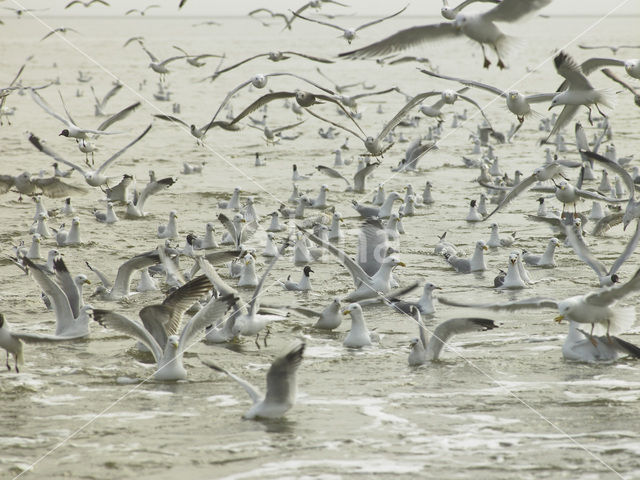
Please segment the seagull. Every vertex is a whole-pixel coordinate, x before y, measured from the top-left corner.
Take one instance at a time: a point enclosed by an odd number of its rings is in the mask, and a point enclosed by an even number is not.
[[[95,111],[95,116],[108,116],[105,112],[105,108],[108,101],[123,88],[123,84],[117,82],[105,95],[102,100],[98,99],[93,86],[90,87],[92,93],[94,97],[95,103],[94,109]]]
[[[346,131],[360,139],[363,143],[368,152],[368,155],[376,156],[382,156],[393,144],[383,147],[382,142],[393,129],[404,119],[405,115],[425,99],[432,96],[439,95],[444,98],[446,103],[454,103],[458,97],[466,100],[473,104],[484,114],[479,106],[475,101],[452,90],[447,90],[443,91],[431,91],[418,94],[409,100],[383,128],[377,137],[362,135],[344,126],[322,117],[309,109],[306,109],[311,115]]]
[[[420,313],[417,308],[411,307],[411,314],[418,325],[419,333],[419,337],[412,339],[410,343],[411,349],[408,359],[409,366],[419,366],[431,361],[438,361],[443,348],[452,336],[463,333],[491,330],[498,327],[493,320],[484,318],[468,317],[453,318],[439,324],[435,329],[427,343],[425,329]]]
[[[0,313],[0,347],[5,349],[7,355],[6,362],[7,370],[10,371],[11,369],[9,362],[9,355],[11,354],[14,359],[14,366],[16,373],[19,373],[19,366],[24,365],[23,347],[23,343],[19,336],[20,335],[15,335],[10,331],[8,323],[5,318],[4,314]]]
[[[488,68],[491,63],[486,56],[485,44],[491,46],[498,56],[498,68],[505,68],[502,57],[510,42],[510,37],[501,32],[495,23],[518,21],[549,4],[552,0],[504,0],[490,10],[479,14],[472,14],[458,13],[453,21],[412,27],[398,32],[384,39],[359,49],[339,54],[342,58],[365,58],[375,56],[382,56],[401,51],[416,45],[438,39],[449,38],[463,35],[481,44],[484,60],[483,67]]]
[[[274,144],[280,142],[280,134],[284,131],[297,127],[306,121],[302,120],[293,124],[291,124],[275,128],[271,128],[267,126],[263,128],[253,125],[249,125],[249,127],[259,130],[263,132],[263,137],[267,144],[272,143]]]
[[[242,386],[251,398],[253,406],[242,416],[246,419],[273,418],[280,418],[295,404],[297,388],[296,375],[297,370],[302,360],[306,344],[301,342],[293,348],[285,355],[274,360],[267,374],[266,391],[264,395],[251,384],[234,374],[212,362],[204,360],[201,361],[208,367],[225,374]]]
[[[608,91],[594,89],[587,79],[581,68],[577,64],[569,55],[562,51],[554,57],[554,64],[558,74],[565,78],[568,83],[568,89],[559,92],[552,98],[549,110],[559,105],[565,105],[549,134],[544,141],[545,142],[566,126],[577,112],[580,105],[586,106],[589,112],[589,122],[592,123],[591,116],[591,105],[594,104],[601,115],[606,116],[600,109],[599,103],[612,108],[612,100]]]
[[[154,4],[147,6],[141,10],[136,8],[128,10],[124,15],[128,15],[132,13],[138,13],[142,16],[144,16],[149,9],[156,8],[160,8],[160,5]]]
[[[370,346],[374,342],[380,341],[378,335],[370,332],[367,328],[364,318],[362,308],[359,303],[351,303],[347,308],[342,311],[343,316],[344,315],[350,314],[352,321],[351,328],[343,342],[343,346],[350,348],[361,348],[365,346]]]
[[[389,296],[388,302],[385,302],[394,309],[406,314],[411,314],[411,309],[417,308],[420,314],[425,315],[431,315],[435,314],[435,308],[433,304],[433,292],[436,290],[441,290],[441,288],[429,282],[425,282],[422,295],[416,302],[402,300],[398,298]]]
[[[80,0],[73,0],[67,4],[64,8],[67,9],[73,6],[78,4],[83,6],[86,8],[90,7],[92,4],[96,3],[101,4],[105,6],[110,6],[110,4],[104,0],[90,0],[85,2]]]
[[[314,272],[308,264],[303,270],[303,274],[301,280],[298,282],[294,282],[290,280],[290,275],[287,279],[283,284],[285,289],[291,291],[308,291],[312,290],[312,287],[309,274]]]
[[[468,6],[474,3],[478,2],[495,3],[495,4],[500,3],[500,0],[466,0],[461,3],[453,8],[449,7],[448,0],[443,0],[443,5],[440,10],[442,17],[448,20],[455,20],[458,13]]]
[[[323,4],[329,3],[345,7],[348,7],[348,5],[339,2],[335,0],[311,0],[298,8],[294,11],[292,17],[288,19],[287,24],[285,28],[291,29],[291,25],[295,19],[297,14],[299,14],[311,7],[319,11]]]
[[[612,362],[623,356],[631,356],[636,358],[640,358],[640,348],[615,336],[598,336],[590,335],[580,329],[577,323],[569,320],[569,332],[562,347],[562,353],[565,360],[590,363],[607,363]]]
[[[634,97],[634,101],[636,106],[640,107],[640,93],[634,88],[624,81],[619,78],[608,69],[605,68],[601,70],[604,74],[614,81],[619,84],[630,92]]]
[[[157,249],[134,256],[120,265],[114,283],[103,273],[94,267],[89,262],[85,262],[87,266],[100,280],[102,285],[98,286],[92,296],[98,296],[101,300],[110,301],[117,301],[130,295],[130,281],[132,276],[135,271],[154,265],[160,262],[160,256]]]
[[[160,75],[160,81],[164,82],[166,74],[170,72],[166,66],[173,61],[187,57],[184,55],[173,56],[161,61],[147,49],[142,41],[138,40],[139,44],[149,57],[151,60],[149,66],[152,70]]]
[[[150,350],[156,362],[156,370],[152,377],[157,381],[173,381],[186,380],[187,374],[183,364],[183,356],[186,350],[193,346],[203,333],[204,329],[211,321],[221,318],[237,298],[232,295],[211,299],[204,307],[185,324],[179,335],[169,333],[170,324],[176,321],[178,326],[184,311],[207,291],[211,287],[206,276],[200,276],[187,283],[168,297],[162,305],[153,305],[143,308],[139,313],[142,320],[142,324],[112,311],[94,309],[94,320],[106,327],[111,327],[140,341]],[[204,282],[205,288],[200,287]],[[175,294],[180,295],[174,299]]]
[[[83,275],[72,279],[61,258],[54,260],[54,271],[59,282],[55,282],[44,266],[38,265],[27,258],[23,258],[23,262],[35,281],[51,301],[56,318],[56,329],[54,335],[27,334],[21,334],[20,338],[27,341],[58,341],[84,338],[89,335],[89,325],[91,305],[82,305],[82,284],[91,282]]]
[[[458,257],[456,254],[449,251],[448,250],[444,251],[443,255],[448,263],[459,273],[469,273],[479,271],[484,271],[487,269],[483,251],[488,251],[488,248],[484,241],[481,240],[476,242],[474,253],[471,259],[463,258]]]
[[[81,140],[89,141],[89,134],[102,135],[112,135],[117,133],[115,132],[108,132],[98,129],[99,130],[85,129],[80,127],[73,121],[64,105],[64,101],[61,94],[59,94],[68,118],[66,119],[52,110],[42,97],[35,91],[31,87],[29,91],[34,101],[44,110],[49,114],[60,121],[65,124],[67,128],[63,129],[59,135],[59,136],[72,137]],[[136,106],[138,106],[140,102],[137,102]],[[107,126],[114,122],[112,121]]]
[[[640,49],[640,45],[628,45],[610,46],[606,45],[598,46],[590,46],[582,44],[577,44],[578,48],[585,49],[585,50],[592,49],[607,49],[611,50],[612,54],[616,55],[618,50],[623,49]]]
[[[505,98],[507,107],[511,113],[515,114],[520,124],[512,136],[517,132],[526,117],[534,114],[530,104],[551,101],[558,92],[537,94],[524,95],[516,90],[504,91],[496,87],[476,81],[447,76],[427,70],[421,68],[421,72],[434,77],[452,81],[456,81],[470,87],[474,87],[488,91],[501,97]]]
[[[79,34],[80,33],[76,30],[72,28],[68,27],[59,27],[52,30],[39,40],[43,41],[56,33],[60,33],[65,34],[69,31]]]
[[[143,210],[146,202],[150,196],[161,192],[172,186],[177,180],[173,177],[167,177],[165,178],[157,180],[151,179],[138,195],[136,190],[134,197],[134,200],[128,200],[127,202],[126,216],[130,218],[139,218],[144,217],[148,214]]]
[[[192,136],[196,138],[196,143],[201,145],[206,133],[210,128],[219,127],[229,131],[237,131],[240,127],[237,125],[233,125],[225,121],[212,121],[199,128],[194,124],[189,124],[175,116],[162,114],[154,114],[153,116],[162,120],[178,123],[189,129]]]
[[[377,24],[394,17],[404,12],[408,5],[397,12],[388,16],[365,23],[357,27],[352,27],[346,28],[327,22],[315,19],[313,19],[303,16],[296,12],[292,12],[293,16],[312,22],[327,26],[341,31],[343,32],[342,37],[350,44],[356,37],[358,31],[371,26]]]
[[[25,9],[21,8],[19,9],[11,7],[0,7],[6,10],[10,10],[15,12],[18,18],[22,18],[21,17],[23,14],[28,13],[39,11],[44,11],[49,10],[48,8],[42,9]]]
[[[206,58],[213,58],[211,57],[220,58],[225,58],[225,55],[210,54],[206,54],[192,55],[188,54],[185,50],[180,47],[174,45],[173,48],[185,55],[187,63],[193,66],[198,68],[203,66],[206,64],[199,59]]]
[[[526,309],[555,308],[560,314],[553,319],[558,322],[565,318],[579,323],[587,323],[592,325],[592,335],[595,326],[606,326],[607,336],[625,331],[635,322],[635,307],[616,307],[617,301],[640,288],[640,270],[638,270],[628,282],[599,289],[585,294],[569,297],[562,300],[540,297],[529,298],[510,302],[500,303],[471,304],[459,302],[439,297],[439,301],[447,305],[471,308],[484,308],[494,310],[516,311]]]
[[[538,255],[523,251],[522,260],[528,265],[532,266],[536,266],[546,268],[552,268],[556,266],[554,255],[555,250],[560,243],[558,239],[553,236],[549,241],[545,250],[542,255]]]
[[[151,123],[138,137],[114,154],[104,162],[95,170],[86,169],[61,157],[48,146],[47,143],[31,133],[29,135],[29,141],[41,152],[53,158],[58,162],[62,163],[78,171],[84,178],[87,184],[94,187],[99,187],[108,183],[110,177],[105,175],[106,169],[128,149],[142,139],[149,131],[152,127]]]
[[[72,194],[83,194],[87,192],[84,188],[65,183],[57,176],[42,178],[37,176],[33,176],[28,172],[24,172],[17,176],[7,175],[0,175],[0,194],[5,193],[13,187],[22,195],[27,195],[31,196],[40,194],[54,198],[66,197]]]

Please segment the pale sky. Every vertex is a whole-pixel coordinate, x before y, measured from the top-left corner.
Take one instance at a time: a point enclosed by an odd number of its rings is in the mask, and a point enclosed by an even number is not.
[[[89,8],[85,8],[81,5],[75,5],[66,11],[64,7],[71,0],[0,0],[0,6],[14,8],[48,8],[48,10],[36,13],[43,16],[56,15],[122,15],[131,8],[141,8],[155,3],[161,7],[149,10],[147,16],[201,16],[214,19],[223,16],[241,16],[256,8],[267,7],[273,11],[287,13],[291,9],[295,9],[305,4],[305,0],[241,0],[236,2],[227,0],[188,0],[182,9],[178,10],[179,0],[107,0],[111,7],[107,7],[96,3]],[[338,13],[382,16],[390,14],[410,3],[404,15],[410,16],[438,15],[442,0],[415,0],[411,3],[404,0],[341,0],[351,7],[346,8],[331,4],[323,5],[322,11],[326,13],[339,14]],[[577,11],[582,15],[603,15],[615,8],[615,15],[640,15],[640,0],[555,0],[541,11],[551,15],[572,15]],[[8,11],[0,11],[0,16],[5,17],[16,16]],[[474,8],[482,10],[489,7],[480,4]],[[456,5],[459,0],[449,0],[450,5]]]

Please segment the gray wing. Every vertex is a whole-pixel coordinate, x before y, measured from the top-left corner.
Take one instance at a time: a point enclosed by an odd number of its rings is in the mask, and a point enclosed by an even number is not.
[[[292,124],[272,129],[273,134],[277,133],[290,129],[294,128],[300,125],[306,121],[304,120]]]
[[[557,91],[552,93],[540,93],[536,94],[526,95],[525,98],[528,103],[538,103],[550,101],[557,95]]]
[[[82,300],[80,293],[62,258],[55,258],[53,263],[56,279],[64,292],[73,313],[74,318],[78,317],[80,311]]]
[[[586,90],[591,90],[592,87],[580,67],[571,56],[562,51],[554,57],[554,64],[558,74],[565,78],[569,83],[569,89]]]
[[[625,247],[623,251],[613,264],[609,272],[611,275],[616,273],[622,265],[631,255],[635,250],[637,246],[640,239],[640,222],[636,222],[636,230],[634,234]]]
[[[629,91],[634,95],[638,95],[635,89],[632,87],[627,83],[620,79],[608,69],[604,68],[602,71],[604,74],[614,81],[618,83]]]
[[[374,20],[366,23],[359,26],[355,29],[357,31],[382,22],[386,20],[390,19],[404,12],[408,6],[407,4],[406,6],[397,12],[385,17],[377,19]]]
[[[115,329],[124,334],[137,339],[147,346],[152,353],[156,361],[160,360],[163,354],[162,350],[151,334],[141,325],[137,322],[135,322],[120,314],[108,310],[94,309],[93,314],[94,320],[104,327],[110,327]]]
[[[15,181],[13,176],[9,175],[0,175],[0,193],[5,193],[10,190],[10,188],[14,186]]]
[[[379,166],[379,163],[370,163],[358,171],[354,176],[354,191],[359,192],[364,191],[365,187],[365,179],[373,170]]]
[[[176,117],[171,115],[161,114],[154,114],[153,116],[156,118],[167,121],[178,123],[188,128],[191,126],[187,124],[187,123],[180,119]]]
[[[248,382],[234,374],[212,362],[205,360],[201,359],[202,363],[212,369],[220,372],[225,374],[234,380],[243,387],[252,400],[254,404],[260,402],[263,397],[261,392],[255,387]]]
[[[502,310],[509,311],[528,310],[544,308],[557,308],[558,303],[555,299],[540,297],[534,297],[510,302],[500,303],[462,303],[439,296],[438,301],[446,305],[470,308],[481,308],[493,310]]]
[[[350,133],[364,142],[365,138],[361,134],[357,133],[349,128],[338,123],[321,116],[308,108],[305,107],[305,111],[307,111],[311,115],[319,119],[336,127],[346,131]]]
[[[237,294],[237,290],[229,286],[219,275],[213,266],[206,258],[198,256],[196,257],[196,261],[200,268],[210,281],[219,293],[223,296],[225,296],[233,294]]]
[[[483,219],[486,220],[494,214],[512,201],[520,194],[527,190],[530,186],[534,184],[537,180],[535,174],[525,178],[518,184],[511,189],[500,204]]]
[[[160,257],[157,251],[154,250],[137,255],[124,262],[119,268],[111,291],[112,295],[121,296],[126,296],[129,292],[131,277],[135,271],[145,268],[160,262]]]
[[[446,80],[455,81],[463,84],[464,85],[470,86],[482,89],[503,97],[506,97],[507,93],[503,91],[496,87],[486,84],[472,80],[468,80],[460,78],[448,76],[437,73],[424,69],[419,69],[422,73],[438,78]]]
[[[311,80],[293,73],[283,72],[278,72],[274,73],[269,73],[264,76],[291,76],[303,81],[321,90],[330,95],[334,94],[335,92],[320,85]]]
[[[109,279],[104,273],[99,270],[95,269],[88,261],[85,261],[86,266],[95,274],[96,274],[103,285],[106,289],[111,289],[112,285],[112,283]]]
[[[86,189],[65,183],[57,177],[39,178],[34,177],[30,181],[41,190],[44,195],[53,198],[59,198],[68,196],[72,194],[82,194],[86,193]]]
[[[145,203],[150,196],[158,193],[172,186],[177,180],[172,177],[167,177],[156,181],[148,183],[139,195],[137,201],[136,205],[142,213],[144,208]]]
[[[496,6],[482,15],[484,19],[497,22],[513,22],[521,19],[533,13],[551,3],[551,0],[503,0]]]
[[[545,142],[566,126],[575,115],[579,109],[579,105],[572,105],[566,104],[557,118],[555,123],[550,133],[546,138]]]
[[[629,199],[619,199],[610,197],[606,197],[598,192],[593,192],[586,190],[575,188],[575,192],[579,197],[586,198],[603,201],[610,203],[620,203],[627,202]]]
[[[357,263],[369,276],[373,276],[379,269],[381,265],[381,261],[385,258],[388,245],[387,234],[380,220],[376,219],[367,219],[360,231],[358,244]]]
[[[584,74],[587,75],[602,67],[613,66],[620,66],[624,67],[625,64],[624,60],[608,58],[601,58],[595,57],[586,60],[582,62],[580,66]]]
[[[123,88],[123,84],[119,83],[113,87],[104,97],[102,101],[98,103],[100,103],[102,107],[105,107],[108,101],[117,93]]]
[[[236,248],[241,242],[241,232],[236,231],[236,228],[233,222],[223,213],[219,213],[217,218],[223,225],[227,230],[231,236],[234,241]]]
[[[241,61],[237,63],[225,68],[218,71],[214,74],[216,78],[217,77],[222,74],[226,72],[236,68],[252,60],[262,57],[268,56],[268,52],[263,54],[257,54]]]
[[[33,278],[40,287],[49,298],[53,305],[57,323],[56,330],[60,331],[66,330],[73,325],[74,316],[64,291],[59,287],[42,267],[34,263],[28,258],[24,257],[22,261],[28,268]]]
[[[210,123],[214,121],[219,113],[222,109],[235,94],[241,89],[252,83],[250,79],[240,84],[231,90],[226,96],[214,114]],[[208,129],[204,131],[206,132]]]
[[[171,312],[168,308],[160,304],[145,306],[139,312],[139,316],[145,329],[151,334],[162,350],[164,350],[168,340],[168,336],[166,328],[170,320]]]
[[[572,248],[578,257],[586,263],[589,267],[593,269],[599,278],[607,275],[607,269],[604,264],[594,257],[585,243],[581,235],[576,231],[578,227],[574,225],[567,225],[563,223],[562,226],[563,226],[568,240]]]
[[[141,102],[137,102],[132,104],[109,117],[98,126],[97,130],[102,131],[106,130],[107,128],[115,123],[124,119],[138,107],[140,106]]]
[[[162,305],[168,308],[171,313],[169,322],[166,326],[167,335],[171,336],[177,334],[181,325],[184,312],[211,289],[212,285],[208,278],[204,275],[201,275],[188,282],[173,292],[163,301]]]
[[[355,59],[386,55],[404,50],[409,48],[432,40],[436,40],[441,38],[454,37],[462,34],[453,22],[441,22],[443,23],[411,27],[400,31],[379,41],[359,49],[339,54],[339,57]]]
[[[388,134],[406,115],[406,114],[422,101],[427,98],[442,93],[437,91],[430,91],[421,93],[415,96],[406,103],[398,112],[385,126],[377,137],[378,142],[379,141],[385,138]]]
[[[635,191],[635,183],[628,172],[616,162],[611,161],[607,158],[589,150],[584,150],[580,149],[580,153],[602,164],[616,173],[624,183],[630,195],[630,200],[633,200]]]
[[[292,12],[293,16],[296,17],[312,22],[316,23],[336,29],[344,32],[346,29],[340,26],[331,23],[316,19],[314,19],[303,16],[296,12]]]
[[[470,332],[491,330],[498,327],[493,320],[484,318],[466,317],[461,317],[448,320],[439,324],[434,331],[426,347],[426,357],[431,360],[438,360],[441,350],[451,337],[458,334]]]
[[[465,95],[458,93],[458,97],[470,103],[476,107],[479,110],[483,117],[491,128],[491,123],[485,114],[483,110],[479,105],[479,104],[469,97]]]
[[[259,302],[259,298],[265,282],[268,275],[273,268],[280,257],[284,252],[285,248],[290,244],[288,238],[278,251],[278,253],[264,271],[257,285],[254,290],[252,297],[248,304],[247,309],[250,315],[256,315],[260,307]]]
[[[319,165],[315,167],[319,171],[333,178],[338,178],[342,179],[346,182],[349,187],[350,183],[348,179],[344,177],[341,173],[336,170],[332,168],[321,165]]]
[[[318,245],[325,248],[336,257],[341,264],[349,271],[354,281],[354,285],[357,287],[362,282],[371,280],[370,276],[350,257],[343,251],[339,249],[334,245],[329,242],[326,242],[311,233],[306,231],[299,227],[297,228],[307,234],[308,238]]]
[[[322,63],[336,63],[332,60],[326,59],[319,57],[313,56],[306,54],[301,53],[292,51],[285,51],[281,53],[287,54],[294,55],[314,61]]]
[[[41,152],[51,157],[58,162],[62,163],[76,170],[84,176],[87,172],[81,167],[63,158],[49,147],[46,142],[42,140],[38,137],[30,132],[28,138],[31,144],[35,147]]]
[[[272,364],[267,374],[267,388],[264,402],[283,403],[288,402],[293,404],[296,387],[296,381],[295,374],[302,361],[305,348],[305,343],[301,343],[284,356],[277,358]]]
[[[235,124],[248,115],[252,113],[266,104],[274,100],[286,98],[292,98],[296,96],[295,92],[286,92],[282,91],[280,92],[272,92],[264,95],[259,98],[252,103],[241,112],[232,120],[228,123],[231,125]]]
[[[607,215],[596,222],[591,233],[592,235],[597,236],[603,235],[606,232],[613,227],[622,223],[624,215],[624,213],[618,212],[608,215]]]
[[[587,295],[586,300],[588,304],[599,306],[607,306],[620,299],[630,293],[639,289],[640,287],[640,269],[635,272],[635,273],[631,279],[625,283],[620,285],[616,285],[593,292]]]
[[[180,335],[179,344],[179,352],[185,352],[196,341],[198,337],[208,325],[215,325],[223,318],[225,314],[239,299],[235,295],[232,294],[216,298],[211,298],[208,303],[193,316],[185,325]]]
[[[149,132],[152,127],[152,124],[149,124],[147,128],[136,138],[120,150],[113,155],[101,165],[96,171],[96,172],[100,174],[104,172],[108,166],[121,156],[124,152],[135,144],[139,141]]]
[[[63,123],[68,126],[69,125],[69,121],[54,111],[48,104],[35,90],[30,88],[29,92],[33,100],[46,112]]]

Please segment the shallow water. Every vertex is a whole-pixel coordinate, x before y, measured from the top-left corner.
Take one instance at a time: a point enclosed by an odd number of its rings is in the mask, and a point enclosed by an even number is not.
[[[501,314],[474,312],[439,305],[435,318],[427,320],[430,329],[447,318],[472,314],[496,319],[499,329],[455,337],[440,362],[418,368],[407,367],[408,343],[417,333],[414,321],[379,306],[365,309],[367,324],[383,335],[381,345],[353,352],[341,346],[349,321],[331,333],[313,330],[309,319],[295,315],[273,324],[268,347],[258,350],[251,340],[228,346],[197,345],[184,356],[189,380],[175,384],[147,383],[137,386],[116,381],[120,377],[143,378],[154,373],[148,359],[133,352],[134,341],[94,324],[90,340],[58,345],[27,345],[22,373],[3,373],[0,385],[5,426],[0,439],[0,467],[8,479],[37,462],[29,478],[169,478],[307,478],[330,479],[357,477],[508,478],[619,478],[638,478],[640,371],[635,361],[624,360],[610,365],[580,365],[562,361],[561,347],[568,325],[553,323],[554,311]],[[99,189],[75,198],[85,244],[63,250],[71,272],[86,272],[85,259],[114,276],[119,262],[159,244],[154,232],[172,209],[178,210],[180,232],[203,234],[206,221],[215,221],[217,200],[228,198],[234,185],[256,198],[258,213],[266,215],[289,197],[291,164],[296,162],[304,174],[318,164],[333,165],[332,151],[343,143],[343,133],[335,140],[324,140],[315,133],[322,124],[309,116],[297,141],[266,147],[259,132],[245,127],[241,133],[210,131],[208,148],[196,147],[192,137],[176,126],[157,120],[151,132],[108,170],[110,174],[134,173],[143,185],[150,167],[160,176],[179,175],[182,162],[207,161],[203,175],[182,176],[170,190],[148,200],[149,217],[107,227],[93,220],[92,209],[105,207]],[[246,19],[225,19],[222,27],[190,27],[196,20],[148,18],[65,19],[65,25],[93,34],[82,37],[67,36],[81,51],[56,38],[38,42],[48,29],[31,19],[6,21],[2,28],[4,52],[0,59],[1,82],[7,83],[27,55],[36,54],[23,75],[25,85],[60,76],[66,103],[78,122],[97,126],[88,85],[77,82],[77,70],[89,71],[99,95],[109,90],[112,78],[92,62],[98,62],[132,88],[111,99],[109,112],[130,104],[141,94],[147,103],[113,131],[142,132],[152,113],[170,113],[170,103],[153,101],[157,76],[147,68],[147,56],[134,44],[120,48],[127,38],[141,33],[156,56],[173,55],[165,32],[189,52],[227,53],[229,63],[256,53],[288,49],[332,58],[346,46],[331,33],[305,24],[283,34]],[[478,275],[457,275],[432,251],[439,234],[448,230],[448,239],[471,252],[477,239],[489,239],[488,225],[464,222],[470,199],[479,197],[478,170],[464,168],[459,156],[471,152],[468,137],[477,122],[477,117],[455,131],[447,127],[439,149],[420,160],[420,174],[389,173],[403,153],[403,144],[394,145],[368,184],[372,188],[384,180],[387,193],[411,183],[419,193],[427,180],[433,181],[436,204],[404,219],[405,231],[398,245],[407,267],[395,270],[400,284],[427,280],[443,288],[439,295],[473,301],[549,296],[562,298],[597,287],[594,273],[566,247],[558,248],[556,270],[529,270],[537,284],[522,292],[498,292],[491,287],[497,270],[506,266],[509,249],[488,252],[488,271]],[[433,59],[443,73],[477,78],[505,89],[543,61],[518,87],[528,92],[555,90],[559,81],[549,58],[598,19],[538,18],[514,28],[523,46],[505,71],[482,70],[479,47],[464,41],[438,43],[416,51]],[[203,366],[198,357],[211,359],[261,386],[271,361],[298,338],[304,338],[308,347],[299,374],[298,404],[281,421],[255,422],[241,419],[250,401],[237,384]],[[257,72],[291,71],[326,84],[315,73],[316,65],[294,58],[277,64],[258,59],[209,83],[196,81],[212,73],[215,59],[199,70],[176,62],[167,81],[184,119],[202,126],[229,90]],[[61,125],[25,96],[11,95],[8,105],[18,107],[10,125],[0,128],[4,173],[50,171],[50,162],[30,145],[23,132],[29,130],[48,140],[53,149],[74,162],[83,160],[72,141],[56,137]],[[289,257],[277,264],[267,284],[265,303],[319,308],[350,289],[350,275],[328,255],[314,266],[312,293],[284,292],[276,280],[301,275]],[[15,331],[51,332],[54,315],[45,311],[35,282],[4,260],[0,268],[2,308]],[[364,79],[381,89],[396,85],[410,94],[452,86],[421,75],[410,63],[395,67],[364,61],[322,66],[324,72],[343,83]],[[536,193],[525,194],[496,217],[503,234],[518,231],[517,247],[542,252],[551,233],[546,226],[529,222],[523,214],[536,212]],[[529,172],[544,161],[537,118],[529,118],[513,143],[495,147],[503,170]],[[343,193],[344,183],[318,174],[298,185],[314,197],[325,182],[350,234],[342,246],[352,252],[359,223],[349,201],[372,196]],[[612,118],[615,144],[620,156],[634,154],[640,143],[637,111],[627,93],[619,95]],[[27,233],[34,209],[31,201],[18,202],[14,193],[1,196],[3,249],[31,237]],[[360,101],[364,131],[376,132],[402,105],[403,97],[395,94]],[[605,44],[632,43],[637,19],[616,17],[603,20],[584,37]],[[629,235],[617,226],[603,237],[587,237],[596,256],[608,266],[622,250]],[[90,303],[136,317],[140,307],[163,299],[160,293],[144,293],[117,304]],[[362,32],[361,46],[405,26],[437,20],[406,18]],[[505,132],[514,120],[499,99],[485,109],[497,129]],[[276,101],[267,109],[270,127],[294,123],[296,116]],[[132,135],[102,137],[98,163],[127,143]],[[233,103],[236,113],[264,92],[244,90]],[[298,88],[299,82],[279,77],[268,84],[274,90]],[[624,280],[638,268],[637,253],[619,271]],[[41,93],[57,111],[61,111],[54,87]],[[419,130],[402,129],[409,139],[425,133],[430,122],[424,119]],[[254,168],[254,152],[262,151],[270,166]],[[261,251],[266,234],[261,230],[248,244]],[[347,159],[362,151],[356,138],[351,138]],[[469,91],[484,106],[493,96]],[[567,49],[580,60],[588,56],[573,45]],[[609,84],[595,72],[592,83],[603,88]],[[331,105],[317,108],[326,115],[337,118]],[[63,201],[46,198],[48,208],[60,207]],[[624,337],[632,343],[640,343],[636,330]],[[632,294],[621,303],[634,306],[639,296]],[[47,239],[41,249],[44,255],[55,243]],[[583,110],[578,116],[592,136]],[[70,219],[51,219],[52,227]],[[76,173],[71,183],[84,184]],[[573,140],[572,125],[565,138]],[[342,169],[351,176],[353,165]]]

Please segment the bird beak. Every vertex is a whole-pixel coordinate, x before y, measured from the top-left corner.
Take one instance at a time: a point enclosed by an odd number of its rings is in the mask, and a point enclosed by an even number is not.
[[[434,289],[442,290],[442,287],[436,286],[435,285]]]
[[[91,284],[91,281],[89,279],[85,279],[84,282],[84,283],[89,284]]]
[[[560,322],[564,319],[564,315],[559,315],[555,317],[554,320],[555,321],[559,323]]]
[[[483,250],[487,251],[489,248],[485,245],[481,248],[483,248]]]
[[[398,262],[397,265],[399,266],[406,267],[406,264],[403,262]]]
[[[348,310],[343,310],[342,313],[344,315],[346,315],[350,313],[350,310],[346,309]]]

